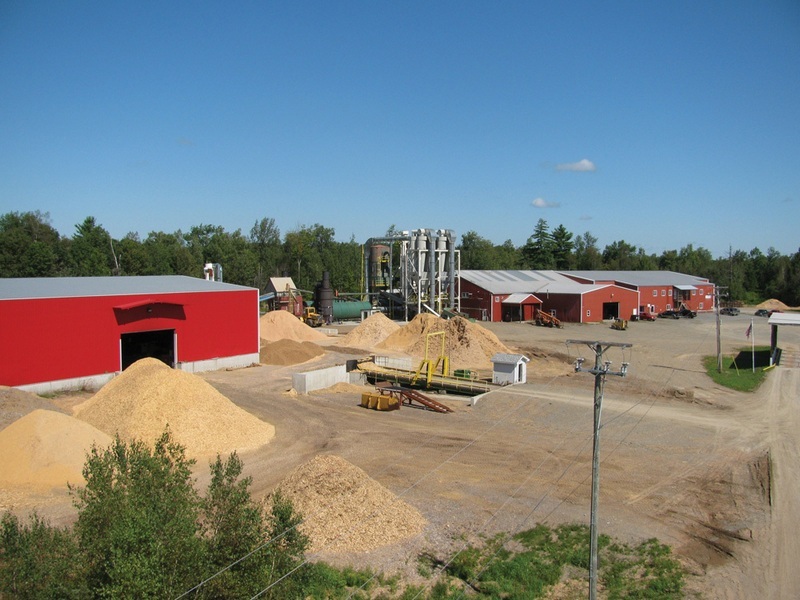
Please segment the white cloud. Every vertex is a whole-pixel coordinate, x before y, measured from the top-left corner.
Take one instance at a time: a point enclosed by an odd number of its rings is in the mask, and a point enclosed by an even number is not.
[[[592,220],[592,216],[588,215],[581,215],[579,218],[579,220],[583,221],[587,221]]]
[[[587,159],[583,159],[574,163],[565,163],[556,165],[556,170],[561,171],[584,172],[591,172],[596,171],[596,165],[591,161]]]
[[[532,206],[539,208],[555,208],[560,207],[560,203],[556,202],[549,202],[540,197],[538,197],[531,202]]]

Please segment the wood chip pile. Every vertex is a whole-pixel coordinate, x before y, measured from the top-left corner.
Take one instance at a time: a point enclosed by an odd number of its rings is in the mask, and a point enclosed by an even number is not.
[[[35,409],[0,431],[0,454],[3,458],[3,466],[0,470],[0,488],[15,487],[43,488],[65,487],[68,482],[77,485],[85,484],[82,472],[86,457],[93,444],[105,448],[112,443],[111,437],[89,424],[68,415],[51,410]]]
[[[781,301],[777,299],[769,299],[755,306],[755,308],[760,309],[774,310],[778,310],[782,311],[791,310],[791,307],[790,307]]]
[[[294,507],[303,517],[302,531],[310,537],[310,552],[364,552],[404,540],[422,532],[426,522],[419,512],[368,476],[365,472],[343,458],[332,455],[320,455],[290,473],[279,486],[282,493],[293,501]]]
[[[400,329],[400,325],[391,320],[382,313],[374,313],[346,335],[341,338],[338,345],[350,347],[369,349],[386,339],[390,335]]]
[[[175,441],[186,447],[186,455],[192,458],[213,457],[218,453],[227,454],[235,450],[242,451],[256,448],[270,441],[274,436],[274,426],[259,419],[238,407],[199,376],[173,369],[156,359],[144,358],[135,363],[103,387],[92,398],[74,408],[75,416],[112,436],[117,432],[125,440],[139,439],[150,445],[159,438],[168,424]]]
[[[328,339],[327,335],[308,326],[292,314],[284,310],[275,310],[267,313],[260,318],[260,336],[262,340],[268,343],[286,339],[302,342],[310,341],[311,342]]]
[[[264,364],[285,366],[302,363],[324,354],[324,349],[312,342],[299,342],[289,339],[283,339],[275,342],[269,343],[261,347],[260,354],[260,363]]]
[[[404,352],[413,356],[424,358],[425,354],[427,335],[434,332],[445,331],[445,353],[449,358],[451,368],[484,368],[491,367],[491,357],[498,353],[511,353],[510,349],[502,343],[494,333],[475,323],[460,317],[445,320],[428,313],[423,313],[418,315],[410,322],[377,345],[379,349]],[[441,337],[430,337],[428,359],[438,358],[441,348]]]
[[[18,419],[36,409],[52,410],[58,412],[63,412],[50,401],[35,394],[17,389],[4,386],[0,386],[0,430]]]

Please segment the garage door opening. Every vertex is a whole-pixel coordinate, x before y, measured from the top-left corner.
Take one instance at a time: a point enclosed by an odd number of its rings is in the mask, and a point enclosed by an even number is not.
[[[171,367],[175,365],[175,329],[163,330],[121,334],[121,367],[123,371],[137,360],[148,357],[160,360]]]
[[[603,319],[607,320],[619,318],[619,302],[609,302],[607,303],[603,303]]]

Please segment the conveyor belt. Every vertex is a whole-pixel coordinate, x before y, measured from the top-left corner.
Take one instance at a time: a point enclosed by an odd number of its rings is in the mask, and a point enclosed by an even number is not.
[[[492,389],[491,384],[481,381],[433,375],[428,383],[424,377],[418,377],[415,372],[395,369],[373,369],[363,363],[358,366],[359,370],[365,373],[368,380],[374,384],[381,381],[399,384],[409,387],[440,390],[471,396],[486,393]]]

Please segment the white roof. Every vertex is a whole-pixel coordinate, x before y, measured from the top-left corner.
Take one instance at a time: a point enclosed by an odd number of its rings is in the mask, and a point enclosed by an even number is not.
[[[520,354],[497,353],[489,360],[493,363],[512,364],[516,364],[522,362],[528,363],[530,360],[527,356]]]
[[[493,294],[512,294],[516,293],[535,294],[540,297],[544,294],[550,293],[557,294],[581,294],[607,287],[607,285],[589,285],[577,282],[556,271],[490,270],[462,270],[458,273],[461,278],[478,286]]]
[[[800,326],[800,314],[784,313],[776,313],[778,312],[772,314],[769,318],[768,323],[771,325],[789,325]]]
[[[539,303],[540,301],[535,295],[528,293],[511,293],[507,298],[502,301],[502,303],[507,304],[523,304],[528,298],[532,298]]]
[[[185,276],[124,276],[112,277],[61,277],[39,278],[0,278],[0,300],[111,296],[179,293],[196,292],[213,292],[255,289],[237,285]]]
[[[297,289],[291,277],[273,277],[269,279],[269,283],[267,289],[272,291],[279,292],[286,292],[287,288],[291,290]]]
[[[638,286],[672,286],[682,289],[692,289],[692,286],[710,285],[709,279],[677,272],[653,270],[647,271],[613,271],[595,270],[577,271],[562,271],[561,273],[572,275],[590,281],[613,281]],[[690,286],[685,288],[680,286]]]

